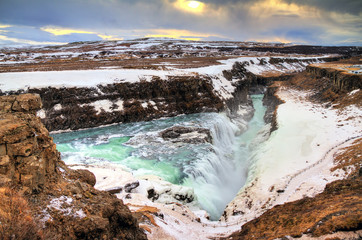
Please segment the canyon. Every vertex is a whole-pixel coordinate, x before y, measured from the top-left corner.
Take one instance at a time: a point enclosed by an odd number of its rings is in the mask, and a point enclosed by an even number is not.
[[[360,65],[360,48],[338,48],[298,46],[255,46],[249,43],[206,42],[195,44],[186,41],[146,39],[138,41],[77,43],[68,46],[38,50],[3,50],[7,59],[0,60],[1,118],[1,183],[4,195],[24,199],[32,224],[40,226],[36,233],[40,239],[55,230],[55,239],[70,231],[70,238],[173,239],[272,239],[283,238],[320,239],[329,237],[333,239],[358,239],[361,235],[360,147],[361,143],[361,75],[344,70],[353,65]],[[138,174],[134,165],[144,163],[145,154],[160,155],[175,148],[180,149],[198,149],[199,153],[215,155],[221,164],[208,169],[209,177],[204,173],[196,174],[197,169],[182,165],[176,179],[172,175]],[[200,191],[208,188],[196,176],[201,176],[209,182],[217,175],[221,184],[213,194],[212,202],[217,202],[217,195],[228,195],[220,189],[233,186],[234,195],[214,214]],[[104,164],[97,159],[106,157],[82,152],[78,156],[71,153],[89,147],[81,144],[89,138],[91,150],[109,145],[122,154]],[[243,164],[229,165],[230,154],[238,157],[245,156]],[[129,166],[115,162],[128,154],[133,157]],[[265,120],[249,133],[257,115]],[[196,166],[201,158],[197,157],[187,156]],[[230,181],[217,172],[226,170],[230,176]],[[120,136],[122,126],[133,130]],[[171,169],[163,165],[151,161],[158,168]],[[62,161],[53,141],[53,136],[62,155]],[[242,134],[251,134],[247,141]],[[111,129],[117,132],[105,134]],[[194,178],[195,183],[186,181]],[[157,152],[149,146],[156,146]],[[140,149],[139,156],[134,149]]]

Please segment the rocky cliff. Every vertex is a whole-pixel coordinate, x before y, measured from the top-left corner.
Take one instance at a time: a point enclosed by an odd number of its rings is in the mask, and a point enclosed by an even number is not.
[[[314,64],[307,66],[306,71],[311,74],[320,79],[324,78],[332,82],[334,86],[337,90],[342,90],[349,91],[362,88],[362,75],[358,74],[349,73],[340,69],[321,65],[312,65]]]
[[[122,201],[109,193],[98,191],[93,188],[96,180],[93,174],[85,170],[71,170],[60,160],[60,155],[47,130],[35,113],[42,105],[39,95],[26,94],[17,96],[0,96],[0,193],[2,201],[0,205],[0,238],[6,239],[33,239],[146,239],[146,235],[139,229],[137,221]],[[32,234],[27,234],[30,230]]]
[[[99,85],[93,88],[53,88],[31,89],[27,92],[36,93],[40,95],[44,104],[43,109],[39,115],[47,128],[51,131],[68,129],[73,130],[93,127],[115,123],[126,122],[145,121],[163,117],[169,117],[181,114],[188,114],[202,112],[218,111],[222,110],[224,106],[220,98],[215,95],[212,85],[210,80],[203,77],[192,77],[174,76],[166,81],[155,77],[150,81],[144,81],[133,83],[128,82],[105,85]]]

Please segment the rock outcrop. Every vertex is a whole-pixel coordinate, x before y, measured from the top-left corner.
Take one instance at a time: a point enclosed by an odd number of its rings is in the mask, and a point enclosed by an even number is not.
[[[179,76],[169,77],[167,81],[155,77],[150,81],[143,81],[135,83],[124,82],[106,85],[99,85],[94,88],[55,88],[31,89],[27,92],[36,93],[40,95],[44,104],[42,111],[38,114],[49,131],[62,130],[68,129],[72,130],[95,127],[114,123],[127,122],[146,121],[163,117],[170,117],[182,114],[189,114],[203,112],[217,112],[225,108],[221,99],[215,95],[211,81],[202,77]]]
[[[47,130],[41,122],[39,118],[36,118],[34,114],[41,106],[41,101],[39,95],[26,94],[18,96],[6,96],[0,97],[1,106],[0,111],[0,159],[1,157],[0,166],[0,183],[10,183],[21,184],[24,191],[37,191],[43,188],[46,182],[55,181],[58,177],[56,166],[56,162],[60,161],[60,154],[56,151],[56,147],[49,135]]]
[[[174,142],[181,142],[194,144],[201,143],[212,143],[212,139],[211,134],[209,129],[202,128],[188,127],[179,126],[175,126],[162,131],[160,134],[163,139]]]
[[[329,67],[325,67],[322,65],[309,65],[306,69],[307,72],[312,74],[313,75],[317,78],[321,79],[323,78],[332,82],[334,87],[338,90],[342,90],[349,91],[362,88],[362,76],[359,74],[354,74],[334,68]]]
[[[34,114],[42,105],[39,95],[27,94],[16,96],[0,96],[0,189],[5,193],[10,188],[17,192],[19,201],[29,208],[29,219],[36,223],[42,234],[35,234],[34,239],[146,239],[146,235],[140,229],[137,222],[128,208],[123,202],[110,193],[99,191],[93,188],[95,181],[94,175],[86,170],[71,170],[62,161],[54,143],[47,130],[38,118]],[[21,209],[12,209],[14,200],[6,202],[0,206],[0,220],[4,225],[0,230],[0,236],[5,236],[14,224],[20,227],[18,231],[29,231],[18,224],[19,219],[14,217]]]
[[[259,217],[243,225],[240,231],[231,235],[228,239],[241,239],[245,240],[252,239],[268,239],[285,238],[288,236],[299,238],[304,234],[310,237],[319,237],[341,231],[343,232],[361,230],[362,222],[362,189],[362,185],[361,176],[356,179],[344,180],[337,181],[327,185],[325,191],[314,198],[306,198],[296,201],[276,206]],[[350,239],[358,239],[358,233],[356,237]],[[333,239],[341,239],[339,238],[330,238]]]

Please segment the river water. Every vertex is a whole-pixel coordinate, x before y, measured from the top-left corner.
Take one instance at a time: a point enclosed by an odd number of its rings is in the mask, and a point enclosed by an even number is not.
[[[249,160],[252,153],[251,146],[258,132],[264,125],[263,117],[266,111],[262,103],[263,95],[251,95],[255,111],[253,118],[249,121],[246,131],[241,134],[238,126],[223,113],[203,113],[180,116],[146,122],[138,122],[58,134],[53,135],[57,148],[61,152],[63,161],[67,164],[94,164],[108,162],[121,164],[131,169],[134,175],[138,176],[147,175],[156,175],[171,183],[186,186],[193,188],[200,206],[210,214],[212,220],[216,220],[220,217],[225,207],[235,196],[247,179]],[[209,129],[212,137],[212,143],[203,143],[193,144],[181,142],[173,142],[162,139],[159,132],[174,126],[196,127]]]

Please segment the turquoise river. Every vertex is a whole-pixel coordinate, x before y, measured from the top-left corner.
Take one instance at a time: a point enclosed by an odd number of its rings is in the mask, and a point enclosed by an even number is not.
[[[156,175],[169,182],[193,188],[200,206],[210,214],[212,220],[217,220],[221,215],[225,207],[234,197],[246,181],[251,153],[251,146],[260,129],[265,125],[263,118],[266,109],[262,104],[263,95],[251,95],[255,111],[253,118],[247,124],[247,130],[241,133],[238,126],[223,113],[202,113],[155,120],[147,122],[141,122],[122,124],[78,131],[53,134],[54,140],[66,164],[86,164],[90,165],[107,162],[121,164],[131,169],[135,176],[146,175]],[[212,137],[212,143],[193,144],[180,142],[175,143],[161,139],[159,132],[173,126],[199,127],[209,129]]]

